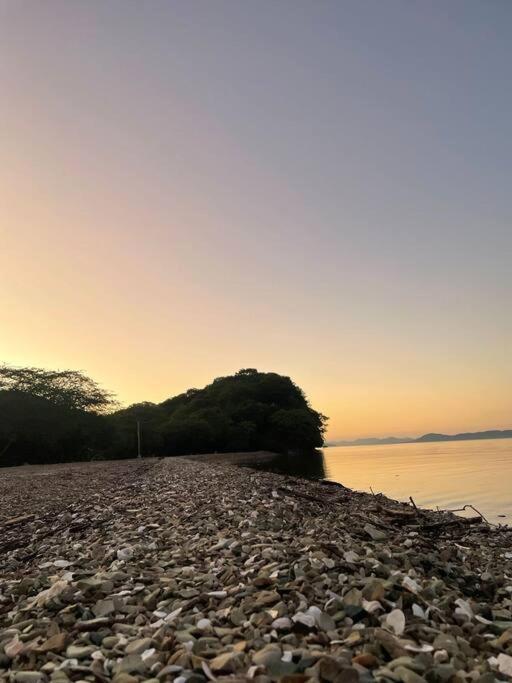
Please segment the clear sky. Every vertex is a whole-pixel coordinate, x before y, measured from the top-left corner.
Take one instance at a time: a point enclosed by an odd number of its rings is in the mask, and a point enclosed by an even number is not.
[[[123,403],[164,398],[247,366],[288,374],[305,390],[314,407],[330,416],[329,438],[512,427],[512,3],[507,0],[402,0],[304,1],[141,0],[6,0],[0,1],[0,274],[0,359],[13,364],[80,368],[117,393]]]

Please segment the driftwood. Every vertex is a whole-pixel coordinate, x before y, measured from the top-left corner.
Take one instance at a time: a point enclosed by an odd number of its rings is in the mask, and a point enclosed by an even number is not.
[[[477,515],[483,519],[488,525],[492,525],[491,524],[480,511],[470,504],[466,504],[461,508],[448,510],[445,512],[450,512],[452,513],[464,511],[469,508],[470,509],[477,513]]]
[[[376,510],[376,511],[381,512],[389,516],[404,519],[409,519],[417,516],[417,511],[409,509],[390,508],[382,506],[378,504]]]
[[[29,515],[18,516],[20,517],[13,518],[6,520],[2,523],[2,526],[9,527],[24,523],[25,522],[31,521],[35,519],[35,514],[27,514]]]
[[[410,496],[409,499],[410,500],[412,505],[416,512],[419,512],[419,510],[412,496]]]

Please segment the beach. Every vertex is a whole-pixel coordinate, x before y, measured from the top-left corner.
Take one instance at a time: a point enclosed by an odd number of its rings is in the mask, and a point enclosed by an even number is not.
[[[489,526],[477,519],[462,521],[450,514],[422,511],[381,496],[355,492],[338,484],[306,480],[236,465],[237,454],[4,468],[0,478],[0,677],[16,683],[95,681],[123,683],[170,681],[197,683],[208,680],[303,681],[400,681],[404,683],[509,680],[512,674],[512,531]]]

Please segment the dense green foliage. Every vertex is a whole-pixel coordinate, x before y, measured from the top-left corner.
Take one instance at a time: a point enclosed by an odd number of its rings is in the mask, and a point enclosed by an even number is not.
[[[90,379],[78,371],[50,371],[34,368],[15,368],[0,365],[0,465],[6,465],[88,459],[105,449],[112,443],[113,431],[105,416],[108,408],[114,406],[111,396]]]
[[[268,450],[279,452],[308,451],[322,445],[326,418],[310,407],[302,391],[289,378],[273,373],[260,373],[252,369],[241,370],[236,375],[219,378],[203,389],[191,389],[160,404],[141,403],[113,412],[107,412],[114,406],[111,395],[80,373],[69,371],[58,372],[2,366],[0,372],[0,465],[102,458],[133,458],[137,452],[137,422],[140,427],[143,455],[178,455],[192,453]]]

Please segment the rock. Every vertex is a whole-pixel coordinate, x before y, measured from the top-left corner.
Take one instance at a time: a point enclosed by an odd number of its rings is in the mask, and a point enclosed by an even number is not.
[[[275,664],[281,661],[282,654],[281,650],[278,646],[274,645],[267,645],[262,649],[254,653],[252,657],[252,660],[255,665],[267,667],[270,665]]]
[[[96,648],[91,646],[73,645],[69,645],[66,650],[66,657],[70,659],[76,659],[80,660],[89,658],[95,652]]]
[[[242,610],[238,608],[236,608],[231,611],[230,615],[230,619],[233,625],[238,626],[242,624],[242,623],[246,621],[246,616]]]
[[[207,630],[211,628],[212,624],[210,620],[211,619],[204,618],[199,620],[198,621],[196,625],[200,630]]]
[[[386,624],[394,631],[395,635],[399,636],[403,634],[405,629],[405,616],[401,609],[395,609],[386,616]]]
[[[332,657],[322,657],[319,661],[318,666],[318,670],[321,680],[326,681],[329,683],[358,683],[359,679],[359,675],[356,669],[347,665],[345,661]]]
[[[33,671],[19,671],[14,674],[14,679],[15,683],[44,683],[48,680],[45,674],[41,672]]]
[[[101,645],[105,648],[110,649],[116,646],[119,640],[118,636],[114,635],[115,636],[108,635],[103,638],[102,641]]]
[[[456,640],[452,635],[441,633],[434,639],[433,646],[435,650],[443,650],[447,652],[452,655],[458,654],[459,648]]]
[[[225,652],[214,658],[210,663],[211,671],[217,673],[221,671],[231,673],[235,672],[241,665],[242,661],[240,653],[234,652]]]
[[[378,661],[374,654],[368,653],[362,653],[357,655],[352,658],[352,663],[357,664],[366,668],[370,669],[374,668],[378,665]]]
[[[258,592],[254,605],[258,607],[263,607],[272,605],[279,602],[280,598],[279,594],[275,591],[263,591]]]
[[[35,607],[44,607],[62,594],[65,590],[69,589],[69,584],[67,580],[59,579],[52,584],[49,588],[42,591],[30,601],[29,606],[30,608]]]
[[[334,631],[336,627],[335,622],[331,616],[324,612],[321,612],[316,619],[317,624],[320,629],[324,631]]]
[[[297,624],[304,626],[309,629],[313,629],[316,624],[316,620],[314,614],[309,614],[302,612],[298,612],[292,617],[292,621]]]
[[[114,601],[111,599],[106,599],[104,600],[100,600],[96,602],[92,609],[93,612],[96,617],[104,617],[114,613],[115,611]]]
[[[287,617],[282,617],[274,620],[271,625],[275,630],[284,631],[292,629],[292,624],[291,620]]]
[[[135,676],[133,676],[128,673],[122,672],[117,674],[112,678],[113,683],[138,683],[139,679]]]
[[[125,653],[129,655],[130,654],[141,654],[148,650],[152,647],[153,641],[151,638],[140,638],[142,639],[137,639],[128,643],[125,648]]]
[[[431,672],[429,672],[436,681],[440,681],[442,683],[451,682],[456,672],[454,667],[450,665],[445,664],[435,666]]]
[[[372,540],[377,541],[385,541],[388,537],[387,533],[383,531],[368,523],[364,527],[364,531],[369,535]]]
[[[124,548],[117,550],[117,559],[127,561],[133,558],[134,554],[134,552],[133,548],[128,546]]]
[[[139,654],[129,654],[124,657],[116,666],[116,673],[120,673],[141,674],[145,673],[147,668],[144,662]]]
[[[500,673],[508,676],[512,678],[512,656],[508,655],[504,653],[498,653],[497,659],[498,669]]]
[[[362,592],[362,596],[365,600],[370,601],[379,601],[383,599],[385,594],[384,584],[382,580],[377,579],[373,579],[366,584]]]
[[[52,651],[56,652],[60,652],[64,650],[69,639],[68,633],[61,632],[54,635],[49,638],[45,641],[38,647],[38,651],[43,652],[48,652]]]
[[[13,638],[4,644],[4,650],[5,654],[9,659],[13,659],[23,652],[25,648],[24,644],[19,638],[18,634],[16,633]]]
[[[426,683],[426,680],[410,669],[403,666],[399,666],[394,669],[394,674],[400,678],[398,679],[404,683]]]

